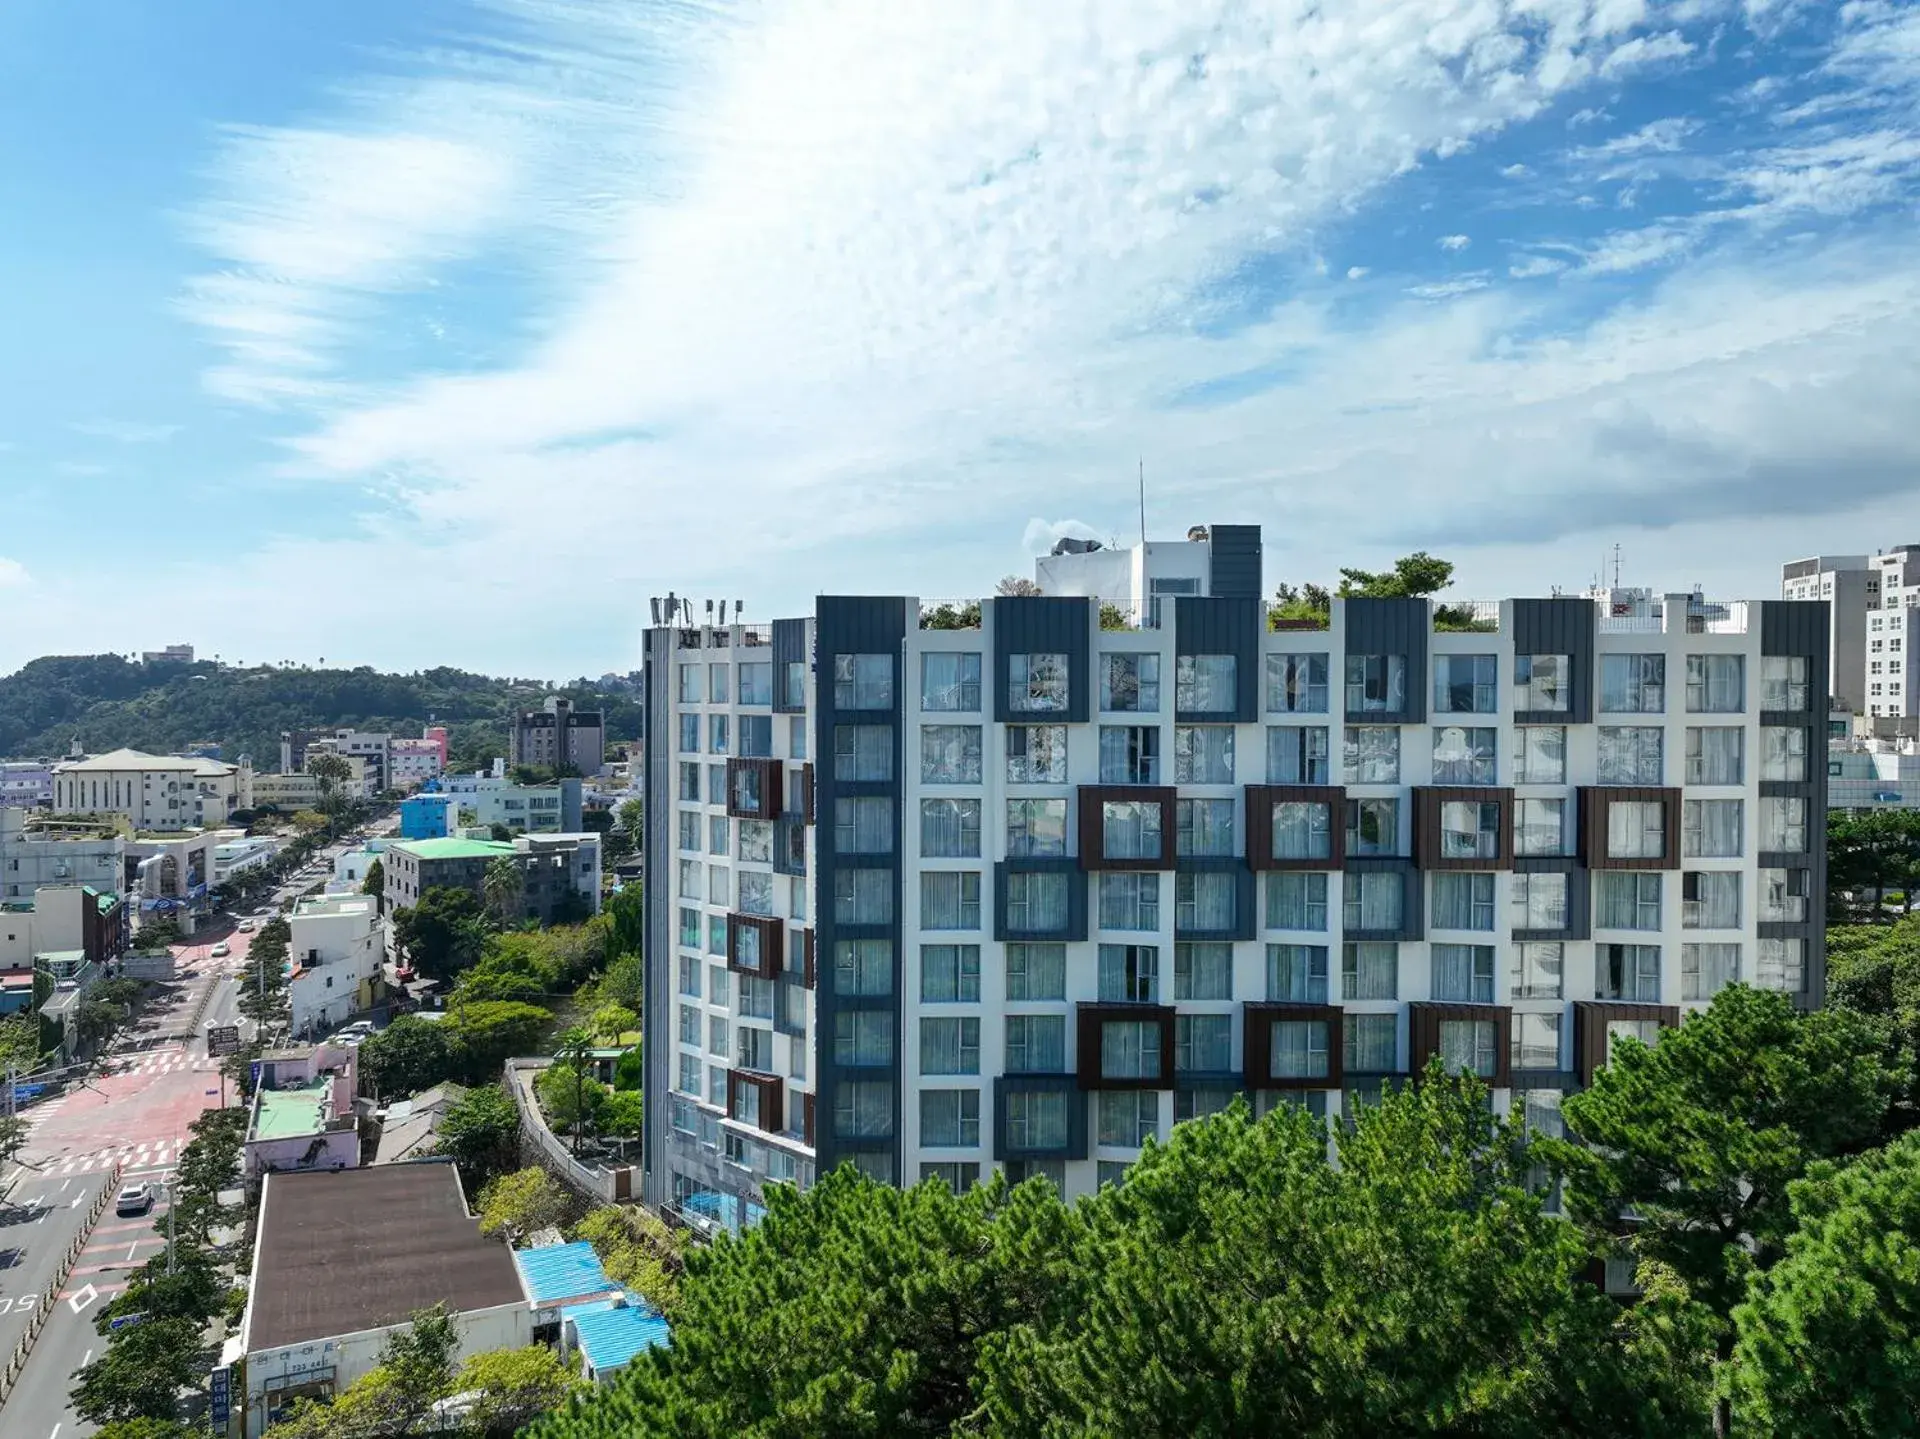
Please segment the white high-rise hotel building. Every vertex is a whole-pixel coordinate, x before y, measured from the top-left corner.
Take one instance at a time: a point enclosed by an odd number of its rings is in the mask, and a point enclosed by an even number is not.
[[[1683,595],[1624,614],[1588,599],[1507,600],[1473,631],[1438,630],[1428,600],[1336,600],[1327,627],[1268,629],[1257,527],[1212,526],[1199,591],[1161,604],[1159,626],[1101,630],[1097,596],[989,598],[974,629],[926,628],[914,597],[820,597],[813,616],[758,626],[657,625],[647,632],[647,1198],[730,1223],[750,1219],[768,1180],[808,1181],[846,1159],[891,1182],[1047,1173],[1074,1195],[1118,1175],[1147,1137],[1248,1093],[1261,1110],[1283,1100],[1335,1115],[1438,1056],[1488,1079],[1500,1106],[1553,1126],[1562,1094],[1586,1084],[1619,1033],[1651,1037],[1734,978],[1784,990],[1810,1006],[1823,994],[1828,620],[1824,603],[1769,601],[1702,609]]]

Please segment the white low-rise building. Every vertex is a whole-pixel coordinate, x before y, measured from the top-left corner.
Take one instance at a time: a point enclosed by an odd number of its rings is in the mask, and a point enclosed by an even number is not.
[[[138,830],[160,832],[222,826],[240,804],[248,787],[240,766],[198,757],[160,756],[129,749],[120,749],[102,755],[66,761],[54,769],[54,809],[63,814],[116,814],[126,816]]]
[[[247,871],[264,867],[270,862],[278,848],[277,842],[265,836],[242,836],[217,842],[213,849],[215,883],[223,883]]]
[[[353,1012],[373,1006],[382,955],[376,901],[367,896],[337,895],[299,902],[290,916],[290,1032],[305,1039],[324,1034],[344,1023]]]

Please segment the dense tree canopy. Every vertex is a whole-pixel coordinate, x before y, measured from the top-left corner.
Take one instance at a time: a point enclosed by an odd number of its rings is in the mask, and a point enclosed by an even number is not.
[[[1920,880],[1920,810],[1890,809],[1859,813],[1837,810],[1828,813],[1829,863],[1828,913],[1834,923],[1885,924],[1913,911]]]
[[[488,929],[480,900],[466,889],[438,886],[425,889],[414,906],[395,909],[390,922],[394,944],[423,976],[447,980],[477,962],[485,949]]]

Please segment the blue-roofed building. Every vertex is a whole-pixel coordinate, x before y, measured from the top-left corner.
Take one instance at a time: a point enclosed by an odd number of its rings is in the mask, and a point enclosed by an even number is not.
[[[562,1310],[597,1300],[608,1301],[620,1296],[621,1290],[606,1274],[590,1242],[576,1242],[514,1251],[513,1258],[533,1309],[533,1336],[536,1341],[558,1341]]]
[[[562,1314],[562,1342],[564,1351],[578,1351],[582,1375],[593,1382],[603,1382],[625,1369],[640,1352],[669,1344],[669,1322],[657,1311],[640,1301],[623,1295],[619,1300],[594,1302],[566,1308]]]

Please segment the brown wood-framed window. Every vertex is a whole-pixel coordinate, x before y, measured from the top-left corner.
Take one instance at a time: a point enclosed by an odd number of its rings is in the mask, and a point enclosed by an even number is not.
[[[1508,1087],[1510,1080],[1511,1008],[1497,1005],[1416,1002],[1409,1005],[1410,1074],[1420,1078],[1432,1056],[1445,1053],[1448,1026],[1464,1024],[1487,1027],[1466,1037],[1477,1059],[1482,1041],[1491,1044],[1490,1068],[1475,1067],[1470,1071],[1491,1087]]]
[[[1243,1082],[1248,1090],[1287,1090],[1332,1089],[1342,1087],[1344,1072],[1342,1008],[1335,1006],[1264,1002],[1247,1002],[1243,1007]],[[1273,1075],[1274,1027],[1278,1023],[1321,1025],[1324,1046],[1314,1046],[1309,1035],[1308,1054],[1321,1047],[1326,1057],[1325,1074]],[[1312,1069],[1311,1061],[1302,1067]]]
[[[780,816],[783,796],[781,790],[783,778],[779,760],[733,757],[726,761],[726,811],[729,816],[772,821]]]
[[[776,918],[729,913],[727,917],[727,952],[729,969],[769,980],[778,978],[784,966],[783,939],[785,926]]]
[[[1167,786],[1126,786],[1092,785],[1078,788],[1078,842],[1080,865],[1083,870],[1144,871],[1172,870],[1175,866],[1176,844],[1175,788]],[[1107,805],[1136,805],[1157,810],[1159,852],[1135,857],[1109,857],[1106,852]]]
[[[1610,1028],[1616,1020],[1669,1028],[1680,1024],[1680,1012],[1677,1006],[1597,1001],[1575,1001],[1574,1006],[1573,1045],[1573,1068],[1582,1087],[1590,1086],[1596,1070],[1607,1062]]]
[[[764,1132],[775,1134],[782,1133],[784,1121],[783,1106],[784,1082],[777,1077],[752,1071],[733,1069],[728,1071],[727,1115],[738,1122],[751,1123]],[[745,1097],[750,1093],[755,1096],[755,1102],[749,1107]],[[752,1116],[742,1112],[750,1107],[757,1111]]]
[[[1302,786],[1246,785],[1246,860],[1254,871],[1295,870],[1337,870],[1345,864],[1345,790],[1338,786]],[[1300,817],[1297,811],[1281,814],[1280,806],[1319,807],[1323,832],[1308,814],[1307,849],[1324,849],[1324,854],[1275,856],[1276,838],[1284,848],[1299,848],[1300,829],[1288,821]]]
[[[1080,1090],[1173,1089],[1176,1052],[1175,1011],[1172,1007],[1140,1003],[1081,1003],[1076,1008],[1077,1038],[1076,1071]],[[1142,1024],[1158,1027],[1158,1055],[1156,1074],[1107,1073],[1106,1053],[1107,1025]],[[1148,1067],[1126,1062],[1137,1056],[1115,1053],[1116,1068]]]
[[[1514,864],[1514,801],[1512,789],[1496,787],[1415,786],[1412,798],[1414,866],[1427,870],[1509,870]],[[1469,806],[1463,814],[1450,811],[1452,806]]]
[[[1682,791],[1675,787],[1582,786],[1579,790],[1578,856],[1590,870],[1678,870],[1681,866]],[[1625,853],[1615,855],[1611,841],[1616,808],[1627,804],[1662,806],[1657,825],[1626,825],[1632,841],[1630,848],[1637,851],[1651,849],[1656,835],[1661,854]]]

